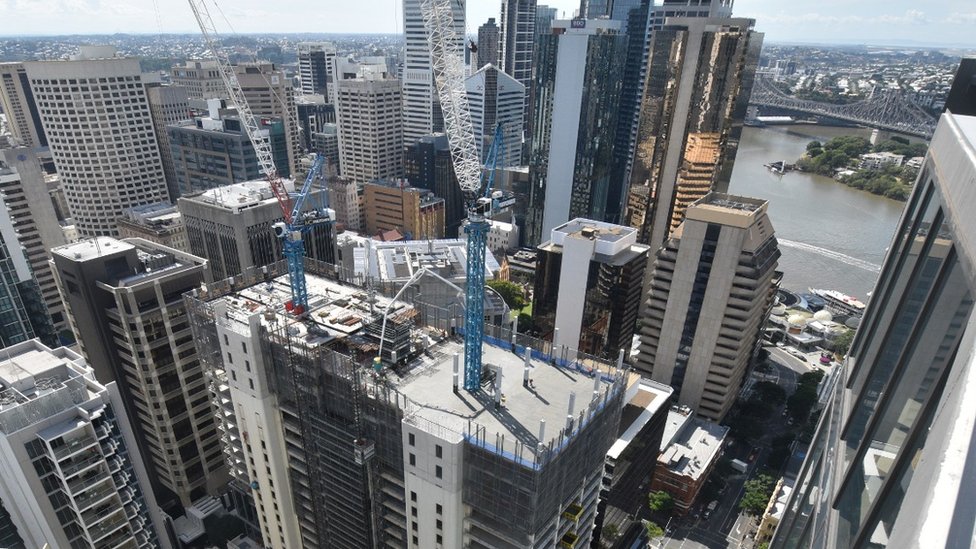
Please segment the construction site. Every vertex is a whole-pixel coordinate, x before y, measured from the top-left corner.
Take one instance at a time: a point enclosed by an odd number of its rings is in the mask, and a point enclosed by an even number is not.
[[[291,295],[285,262],[206,286],[186,296],[194,332],[216,399],[230,409],[222,438],[241,495],[262,490],[246,463],[254,456],[255,436],[231,424],[250,412],[233,403],[237,394],[228,373],[241,365],[231,352],[234,334],[260,345],[249,351],[247,365],[258,391],[267,386],[269,413],[279,414],[289,486],[274,485],[275,497],[292,499],[305,547],[361,547],[366,539],[370,546],[406,547],[463,546],[580,547],[590,544],[606,453],[614,441],[625,396],[637,380],[616,365],[491,325],[486,326],[480,386],[472,392],[463,388],[463,311],[438,307],[419,301],[406,303],[328,278],[328,266],[306,259],[309,309],[302,318],[286,312],[280,304]],[[381,343],[399,356],[396,361],[377,359]],[[385,335],[380,328],[384,311],[388,315]],[[444,292],[457,294],[445,283]]]

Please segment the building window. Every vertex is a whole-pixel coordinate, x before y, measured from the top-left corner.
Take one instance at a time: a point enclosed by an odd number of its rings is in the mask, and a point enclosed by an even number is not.
[[[247,351],[246,342],[245,342],[241,342],[242,350],[246,355]]]
[[[441,504],[436,504],[435,508],[436,514],[441,515],[443,510],[443,508]]]
[[[254,390],[254,383],[253,378],[249,378],[248,381],[249,381],[249,385],[251,390]]]
[[[443,539],[442,535],[438,534],[436,536],[436,542],[438,545],[442,545],[443,543]]]
[[[418,512],[416,507],[411,507],[411,516],[416,517],[418,516]]]
[[[229,351],[227,354],[227,359],[229,364],[233,364],[232,354]]]
[[[419,545],[419,541],[417,536],[412,536],[412,541],[414,546]]]
[[[412,531],[417,532],[418,530],[418,526],[417,522],[412,521],[411,527]]]
[[[438,479],[442,478],[442,467],[438,464],[435,469],[435,475]]]
[[[415,446],[415,434],[413,433],[409,433],[408,436],[408,442],[410,446]]]
[[[409,457],[409,463],[411,466],[415,466],[416,464],[416,459],[414,454],[410,452]]]
[[[443,449],[441,445],[435,445],[435,455],[438,459],[443,457]]]
[[[412,502],[417,502],[417,496],[416,492],[411,491],[410,496]]]
[[[438,519],[436,521],[436,527],[438,530],[442,530],[443,528],[443,524],[442,520]]]
[[[252,371],[251,370],[250,364],[248,360],[245,360],[245,365],[247,373],[248,372]]]

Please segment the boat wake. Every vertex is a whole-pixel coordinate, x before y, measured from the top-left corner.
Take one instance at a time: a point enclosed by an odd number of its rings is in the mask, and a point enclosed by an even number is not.
[[[853,266],[867,271],[876,273],[880,272],[881,266],[845,254],[809,244],[778,238],[777,240],[780,245],[785,247],[797,249],[809,252]]]

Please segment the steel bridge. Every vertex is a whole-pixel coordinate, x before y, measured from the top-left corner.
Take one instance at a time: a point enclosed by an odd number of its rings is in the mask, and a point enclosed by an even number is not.
[[[934,117],[906,99],[896,90],[875,90],[866,100],[845,104],[832,104],[796,98],[788,95],[774,85],[768,77],[756,77],[750,100],[751,105],[790,110],[846,121],[883,130],[887,130],[930,139],[934,131],[936,122]]]

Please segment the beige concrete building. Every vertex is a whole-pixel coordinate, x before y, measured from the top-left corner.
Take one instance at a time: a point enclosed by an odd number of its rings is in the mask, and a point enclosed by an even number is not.
[[[194,99],[204,99],[223,98],[227,97],[226,88],[221,78],[216,61],[212,60],[188,60],[184,64],[173,66],[170,72],[171,81],[174,85],[186,88],[188,97]]]
[[[337,85],[337,121],[339,136],[340,169],[343,177],[362,183],[380,179],[403,177],[403,138],[401,93],[399,81],[388,77],[385,73],[377,74],[363,71],[358,78],[338,80]]]
[[[127,211],[125,217],[118,220],[118,227],[121,238],[140,238],[188,253],[190,249],[185,226],[183,222],[181,213],[176,205],[165,202],[137,207]]]
[[[330,180],[328,185],[329,205],[335,210],[336,222],[342,229],[358,232],[362,231],[362,211],[363,193],[362,186],[351,180],[345,178],[337,177]]]
[[[169,199],[162,163],[149,106],[144,78],[137,58],[120,58],[112,46],[83,46],[77,55],[68,60],[24,62],[72,218],[82,237],[117,235],[116,221],[130,207]]]
[[[780,277],[776,269],[779,252],[765,201],[713,192],[691,205],[685,212],[685,218],[664,246],[659,249],[653,262],[642,321],[640,350],[634,367],[643,374],[675,388],[678,404],[692,407],[699,416],[719,422],[734,403],[750,362],[757,351],[762,326],[768,315]]]
[[[286,76],[283,71],[270,62],[242,64],[234,66],[236,76],[250,108],[256,117],[278,117],[284,121],[288,155],[289,173],[293,176],[298,173],[299,159],[303,150],[297,116],[297,111],[291,79]]]
[[[397,230],[409,239],[418,240],[439,239],[444,237],[445,217],[445,200],[435,196],[429,191],[410,187],[403,179],[396,181],[379,181],[365,184],[364,191],[363,216],[365,220],[365,232],[370,236],[384,231]]]
[[[171,200],[175,201],[180,194],[180,189],[175,172],[174,163],[169,136],[166,129],[167,125],[179,123],[191,119],[190,111],[186,89],[178,86],[170,86],[152,85],[147,88],[148,99],[156,137],[159,147],[168,190]]]
[[[23,63],[16,62],[0,63],[0,106],[6,115],[8,127],[18,145],[29,148],[46,146],[47,142]]]

